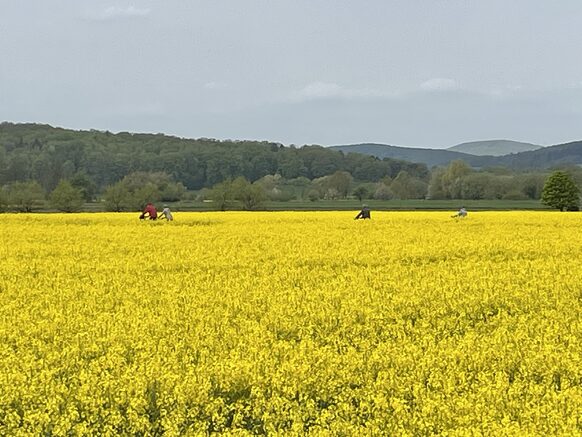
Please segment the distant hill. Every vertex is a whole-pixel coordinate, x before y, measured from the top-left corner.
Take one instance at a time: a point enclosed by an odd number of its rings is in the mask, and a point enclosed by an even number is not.
[[[449,150],[405,147],[387,145],[370,143],[332,146],[330,149],[342,151],[345,153],[358,153],[375,156],[379,158],[388,158],[414,162],[423,163],[430,167],[437,165],[446,165],[451,161],[461,159],[468,162],[475,156],[464,153]]]
[[[576,141],[574,142],[546,147],[535,150],[506,155],[499,157],[478,157],[473,161],[472,165],[490,165],[503,166],[515,169],[538,169],[572,165],[582,165],[582,141]],[[479,159],[484,159],[480,163]]]
[[[582,165],[582,140],[570,143],[545,147],[518,153],[512,153],[501,156],[480,156],[443,149],[410,148],[378,144],[362,144],[339,146],[333,146],[332,149],[348,153],[352,152],[371,155],[381,158],[385,157],[427,164],[429,168],[435,165],[445,166],[451,161],[460,159],[472,166],[478,168],[498,166],[502,166],[514,169],[542,169],[568,165]]]
[[[514,153],[517,153],[541,149],[541,146],[529,143],[506,140],[490,140],[486,141],[477,141],[464,143],[453,146],[446,150],[481,156],[502,156]]]

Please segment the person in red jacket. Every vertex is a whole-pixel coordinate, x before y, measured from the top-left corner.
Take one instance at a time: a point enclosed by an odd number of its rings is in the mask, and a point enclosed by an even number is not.
[[[144,220],[148,215],[150,220],[156,220],[157,218],[157,211],[155,207],[152,203],[147,203],[146,207],[142,213],[139,218]]]

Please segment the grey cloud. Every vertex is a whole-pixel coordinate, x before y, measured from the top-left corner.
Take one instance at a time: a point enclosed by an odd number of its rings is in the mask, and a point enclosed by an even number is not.
[[[302,101],[335,98],[354,99],[380,96],[383,94],[377,90],[366,88],[352,88],[341,86],[336,83],[322,82],[313,82],[308,84],[300,90],[291,93],[290,98],[291,101]]]
[[[86,12],[85,18],[96,21],[107,21],[126,18],[135,18],[146,17],[151,14],[151,9],[147,8],[140,8],[132,5],[124,6],[112,5],[103,9],[90,11]]]
[[[459,84],[455,80],[448,78],[432,78],[421,83],[419,88],[425,91],[444,91],[455,90],[460,88]]]
[[[223,90],[227,88],[228,88],[228,84],[224,82],[216,81],[212,81],[205,83],[203,87],[208,90]]]

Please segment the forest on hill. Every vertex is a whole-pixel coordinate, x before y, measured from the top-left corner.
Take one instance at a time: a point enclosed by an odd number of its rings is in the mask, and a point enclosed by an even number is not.
[[[190,190],[196,190],[207,187],[231,178],[243,177],[253,182],[267,175],[280,174],[284,179],[306,178],[310,180],[330,175],[337,171],[346,171],[360,181],[376,182],[385,177],[393,178],[402,170],[417,178],[427,178],[429,174],[427,166],[393,159],[381,159],[359,154],[345,154],[318,146],[288,147],[276,143],[251,141],[221,141],[207,138],[187,139],[159,134],[114,133],[98,131],[76,131],[52,127],[47,125],[1,123],[0,128],[0,183],[5,184],[18,181],[35,180],[47,191],[53,190],[61,179],[69,179],[81,174],[89,178],[99,191],[134,172],[163,172]]]

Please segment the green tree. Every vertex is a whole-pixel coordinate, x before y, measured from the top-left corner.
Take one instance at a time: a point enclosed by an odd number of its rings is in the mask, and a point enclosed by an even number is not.
[[[389,200],[393,198],[394,197],[390,187],[383,182],[379,182],[374,193],[374,199],[381,200]]]
[[[50,158],[47,154],[40,154],[35,160],[32,165],[32,178],[40,183],[43,189],[47,191],[51,191],[55,187],[58,182],[58,178],[56,178],[56,172],[53,170],[52,165]]]
[[[540,199],[544,184],[546,175],[541,173],[531,173],[529,174],[521,175],[517,177],[516,181],[519,187],[520,186],[522,191],[528,198],[533,199]]]
[[[67,180],[61,180],[57,186],[50,195],[50,201],[51,205],[60,211],[67,212],[69,213],[79,211],[83,204],[83,196],[81,190],[75,187]]]
[[[120,181],[113,185],[108,186],[105,190],[103,197],[105,203],[105,207],[107,211],[121,212],[122,211],[130,208],[131,198],[130,193],[124,184]]]
[[[282,158],[279,167],[282,176],[288,179],[296,178],[307,174],[307,169],[304,165],[303,161],[295,154],[291,155],[287,155],[286,157]]]
[[[2,212],[6,211],[9,202],[7,190],[5,190],[0,187],[0,212]]]
[[[306,195],[307,197],[310,201],[314,202],[320,199],[320,195],[319,191],[315,189],[312,189],[308,191]]]
[[[428,184],[420,179],[412,176],[406,171],[402,169],[390,185],[390,189],[396,199],[424,199],[427,193]]]
[[[299,178],[292,179],[287,181],[286,184],[295,194],[297,198],[308,199],[307,194],[311,188],[311,182],[308,178],[304,177],[297,177]]]
[[[130,206],[131,209],[143,209],[148,202],[153,202],[161,200],[166,201],[179,201],[184,195],[186,190],[182,183],[177,183],[173,182],[171,176],[163,172],[140,172],[131,173],[123,178],[121,182],[130,194],[129,198],[131,199]]]
[[[570,175],[562,171],[556,171],[548,177],[544,185],[541,198],[542,203],[551,207],[561,210],[577,210],[580,204],[579,189]]]
[[[6,176],[7,181],[25,181],[30,179],[30,156],[23,151],[18,151],[21,153],[15,154],[14,153],[8,163],[8,166],[6,170]]]
[[[255,210],[260,208],[266,199],[266,192],[260,184],[252,184],[243,177],[239,177],[232,182],[232,188],[235,199],[240,201],[244,210]]]
[[[463,178],[461,186],[461,198],[466,199],[479,200],[485,198],[488,186],[491,184],[491,180],[494,176],[487,173],[475,173],[467,175]]]
[[[151,183],[148,183],[131,193],[130,200],[131,208],[135,210],[143,210],[148,203],[152,203],[161,200],[161,192],[155,184]]]
[[[6,182],[6,178],[7,158],[6,151],[4,146],[0,144],[0,184],[2,184]]]
[[[361,185],[359,186],[353,190],[353,195],[360,201],[361,201],[366,198],[369,194],[368,190],[363,186]]]
[[[446,169],[442,167],[434,167],[432,170],[431,176],[428,188],[428,199],[446,199],[448,195],[444,186],[443,181],[444,176]]]
[[[326,185],[329,190],[333,190],[338,193],[339,197],[344,198],[348,196],[353,179],[352,175],[348,172],[344,171],[337,171],[326,178]]]
[[[516,183],[513,176],[499,175],[489,175],[490,177],[489,181],[485,189],[484,196],[485,199],[502,199],[505,195],[507,193],[515,189],[516,187]]]
[[[428,184],[424,181],[419,178],[415,177],[411,177],[408,183],[407,187],[410,198],[417,199],[425,199],[427,195],[428,191]]]
[[[18,210],[24,212],[31,212],[34,208],[43,205],[45,198],[45,192],[37,181],[28,181],[26,182],[16,182],[10,185],[8,189],[8,195],[9,203],[14,206]]]
[[[285,181],[278,173],[273,175],[266,175],[261,178],[255,182],[263,187],[267,192],[279,187],[279,185]]]
[[[234,198],[234,195],[232,187],[232,181],[227,179],[227,180],[214,185],[211,190],[209,194],[209,198],[213,201],[216,208],[221,211],[225,211],[230,204]]]
[[[177,183],[170,182],[164,186],[161,190],[161,200],[167,202],[173,202],[181,200],[184,196],[186,189],[183,184],[179,182]]]
[[[90,202],[94,197],[96,189],[96,185],[93,181],[85,172],[81,171],[74,174],[70,180],[72,186],[80,190],[85,201]]]
[[[122,180],[128,190],[132,193],[149,184],[155,185],[158,190],[162,191],[171,181],[171,176],[162,172],[152,172],[136,171],[125,176]]]
[[[472,172],[471,168],[462,160],[453,160],[448,166],[442,177],[442,186],[444,191],[448,198],[454,199],[458,199],[462,197],[462,192],[463,178]]]
[[[407,186],[409,181],[410,177],[406,171],[400,171],[394,179],[390,185],[390,189],[396,199],[400,199],[404,200],[409,198]]]
[[[70,180],[75,173],[76,169],[74,164],[72,161],[68,160],[62,164],[61,171],[62,179],[69,180]]]

